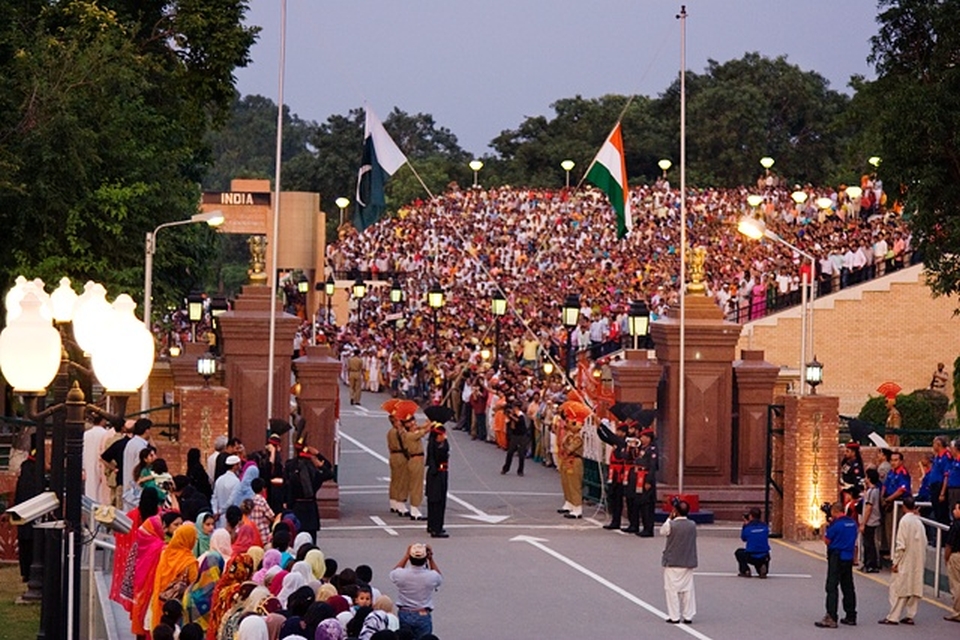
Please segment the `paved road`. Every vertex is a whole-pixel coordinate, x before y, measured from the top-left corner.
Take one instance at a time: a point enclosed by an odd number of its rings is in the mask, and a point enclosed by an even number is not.
[[[805,638],[830,632],[816,629],[812,623],[823,616],[824,561],[817,544],[805,548],[775,543],[771,577],[766,580],[737,578],[733,551],[738,545],[739,527],[735,522],[701,527],[696,581],[698,613],[692,625],[666,625],[660,563],[663,539],[645,539],[601,529],[605,515],[586,508],[583,521],[566,521],[555,512],[563,502],[556,471],[528,461],[524,476],[498,474],[504,456],[493,444],[471,441],[467,433],[451,432],[450,496],[446,518],[450,539],[431,540],[424,525],[390,514],[387,500],[386,417],[379,407],[387,396],[365,393],[362,406],[343,408],[340,458],[341,518],[324,522],[319,546],[344,568],[368,563],[374,570],[374,584],[391,596],[396,595],[387,575],[411,542],[430,542],[445,582],[435,598],[435,633],[444,640],[493,638],[653,637],[742,638]],[[867,635],[873,638],[948,637],[960,630],[941,619],[945,612],[928,601],[921,605],[917,627],[882,627],[875,622],[887,612],[886,576],[856,575],[861,624],[857,629],[842,629],[836,633]]]

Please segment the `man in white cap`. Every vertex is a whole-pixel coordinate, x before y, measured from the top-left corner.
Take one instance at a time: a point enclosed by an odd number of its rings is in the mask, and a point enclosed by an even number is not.
[[[413,632],[413,637],[418,639],[432,633],[433,592],[441,586],[443,579],[434,560],[431,547],[420,543],[416,543],[409,546],[404,556],[390,573],[390,579],[397,586],[398,592],[397,604],[401,629],[408,629]]]
[[[217,479],[214,488],[211,504],[211,506],[220,528],[226,524],[225,515],[227,507],[231,506],[230,502],[230,498],[233,491],[240,483],[239,472],[241,464],[241,458],[234,454],[227,457],[226,462],[228,470]]]

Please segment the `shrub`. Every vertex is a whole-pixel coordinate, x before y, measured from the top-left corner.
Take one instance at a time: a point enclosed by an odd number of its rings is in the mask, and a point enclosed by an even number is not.
[[[870,397],[860,410],[858,417],[861,420],[878,427],[883,427],[886,423],[888,412],[886,404],[886,398],[882,396]]]
[[[930,399],[930,390],[922,389],[909,394],[901,394],[897,396],[896,406],[901,415],[902,430],[935,430],[940,428],[940,421],[947,410],[945,405],[947,401],[943,394],[936,393],[943,399]],[[888,415],[885,396],[877,396],[869,399],[863,406],[858,416],[859,419],[879,427],[885,426]],[[938,413],[942,407],[944,413]]]
[[[950,404],[949,398],[945,394],[940,391],[931,389],[924,388],[915,390],[911,395],[924,399],[930,406],[934,414],[937,425],[939,426],[948,411]]]

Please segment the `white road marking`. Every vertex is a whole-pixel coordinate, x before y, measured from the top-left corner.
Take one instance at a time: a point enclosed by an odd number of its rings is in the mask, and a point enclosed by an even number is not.
[[[668,620],[667,614],[650,604],[583,566],[578,563],[543,544],[547,540],[531,536],[521,535],[513,538],[509,541],[525,542],[537,548],[611,590],[663,620]],[[707,636],[701,633],[691,626],[682,623],[675,626],[680,630],[701,640],[712,640]]]
[[[464,517],[493,524],[501,522],[509,518],[509,516],[499,516],[487,514],[473,505],[463,500],[452,493],[447,494],[448,499],[460,505],[473,513],[475,515],[461,515]],[[381,454],[368,447],[354,438],[341,431],[340,436],[385,464],[389,464],[388,459]]]
[[[700,577],[714,577],[735,578],[739,578],[738,573],[720,572],[694,572],[694,575]],[[809,574],[780,574],[770,573],[767,578],[788,578],[809,579],[813,576]]]
[[[399,534],[395,529],[387,525],[385,521],[381,518],[379,516],[371,515],[370,518],[379,528],[381,528],[388,533],[393,536],[398,536]]]

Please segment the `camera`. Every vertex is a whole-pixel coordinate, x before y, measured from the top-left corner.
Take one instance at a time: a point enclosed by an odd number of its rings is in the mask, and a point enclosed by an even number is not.
[[[821,504],[819,508],[825,515],[828,522],[832,520],[832,506],[830,502],[826,502]]]
[[[677,496],[673,496],[670,498],[670,502],[671,506],[675,509],[678,509],[680,505],[681,499]]]
[[[28,524],[54,511],[59,508],[60,502],[55,492],[47,491],[5,510],[12,525],[20,526]]]

